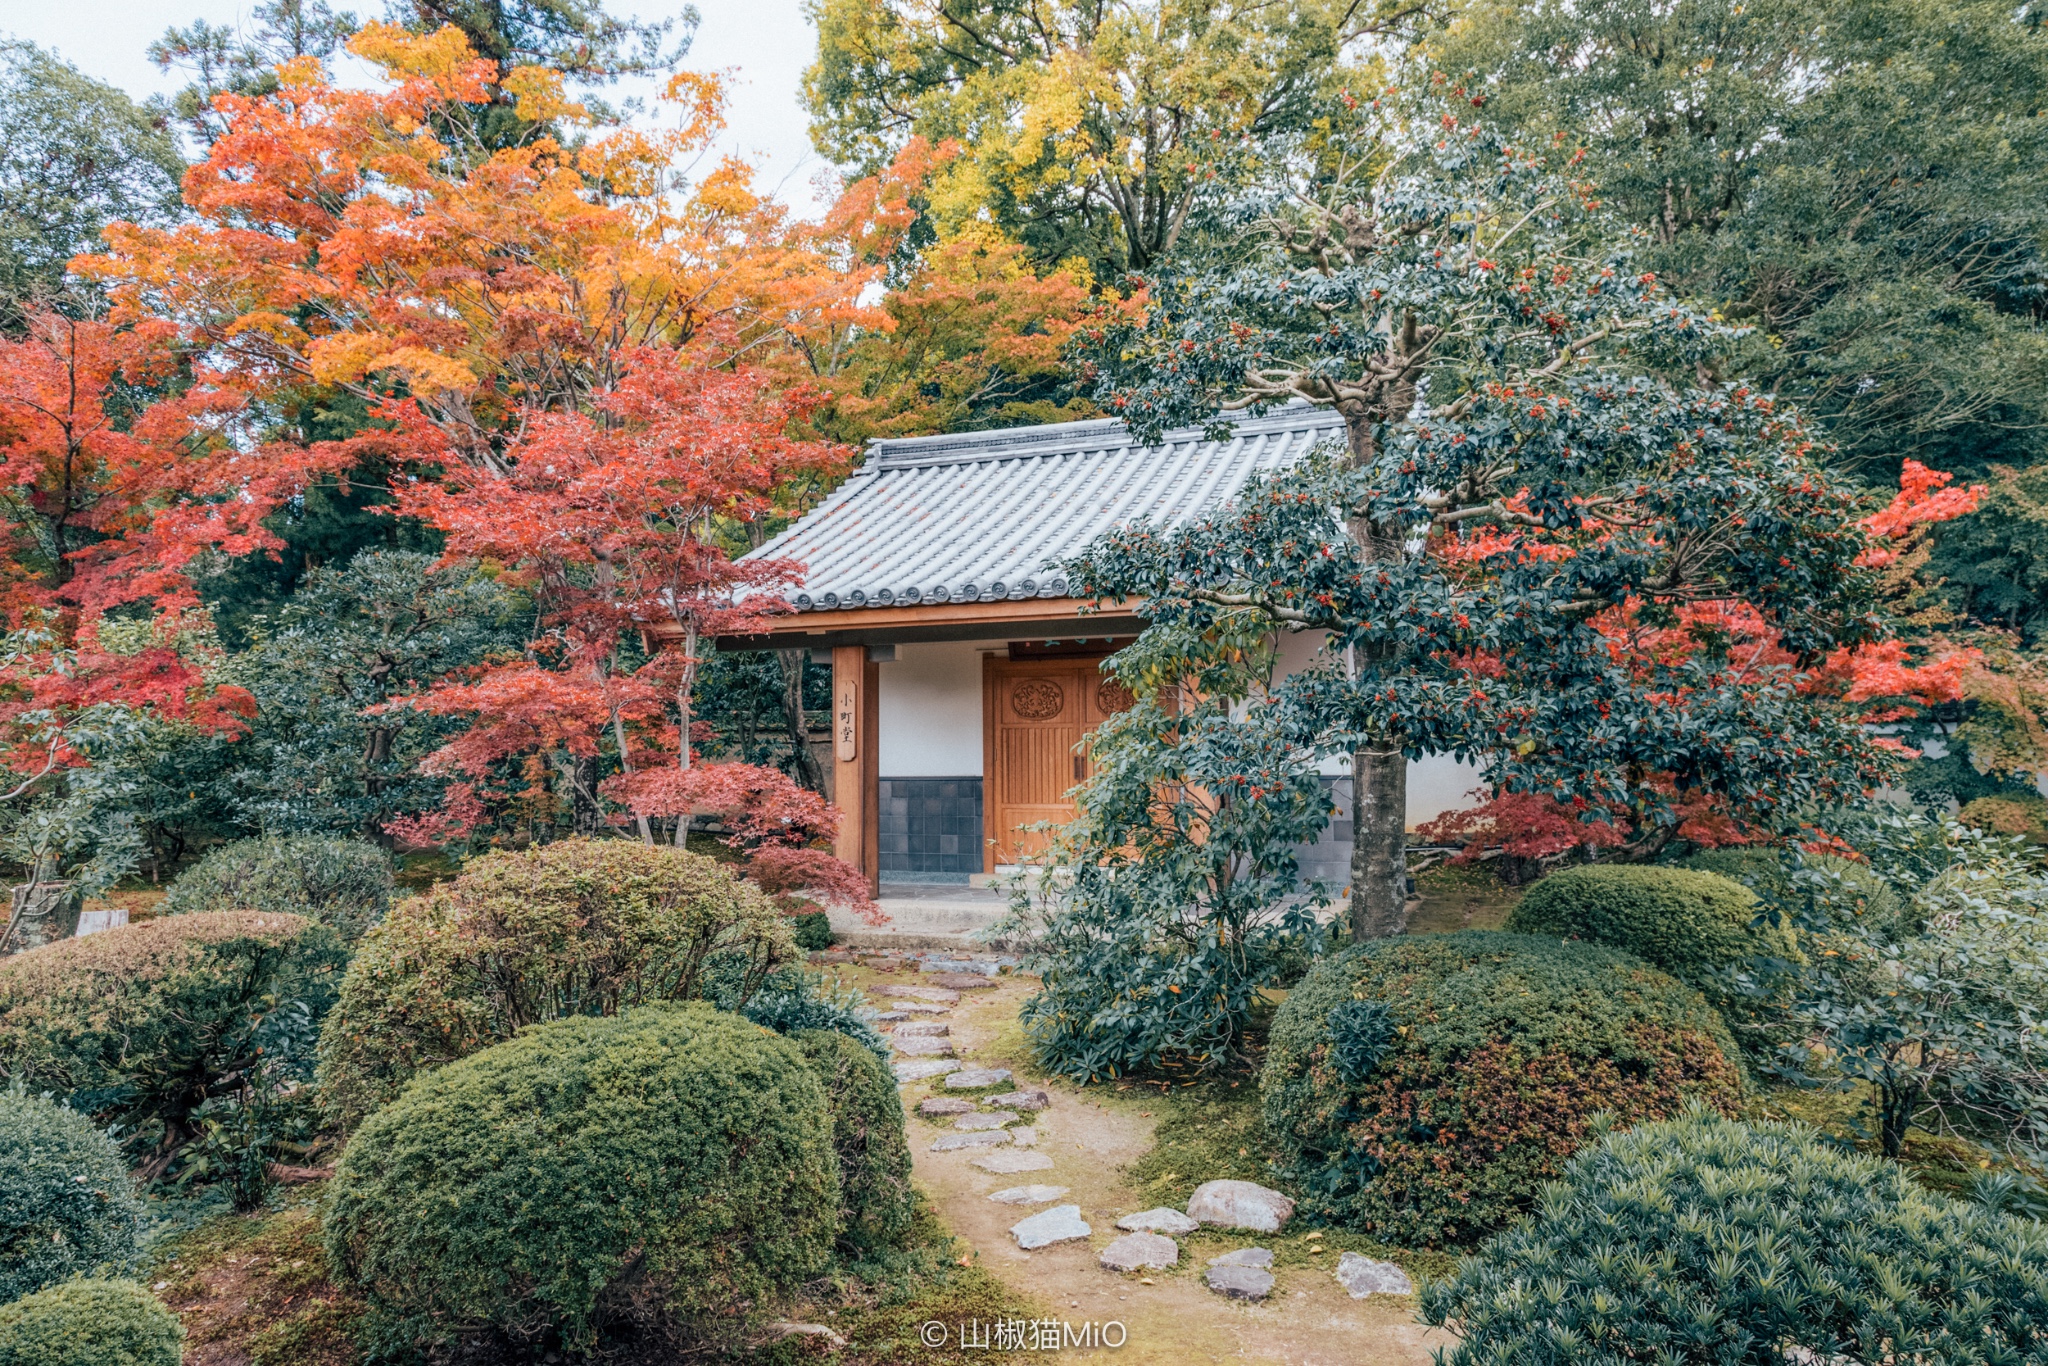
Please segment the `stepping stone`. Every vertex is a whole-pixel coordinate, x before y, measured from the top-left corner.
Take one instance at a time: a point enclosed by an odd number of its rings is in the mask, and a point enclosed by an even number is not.
[[[974,1148],[984,1148],[1013,1145],[1010,1131],[998,1129],[993,1131],[951,1133],[940,1136],[929,1145],[929,1151],[940,1152]]]
[[[999,1111],[959,1114],[953,1124],[953,1129],[965,1131],[978,1131],[1000,1129],[1021,1117],[1015,1111]]]
[[[1171,1268],[1177,1264],[1180,1250],[1172,1238],[1149,1232],[1133,1232],[1114,1240],[1100,1252],[1099,1264],[1107,1269],[1122,1272]]]
[[[1342,1254],[1334,1275],[1353,1299],[1362,1299],[1376,1293],[1402,1295],[1414,1293],[1413,1282],[1397,1264],[1375,1260],[1354,1252],[1347,1251]]]
[[[1274,1287],[1274,1276],[1264,1269],[1226,1264],[1219,1266],[1210,1266],[1205,1273],[1205,1281],[1210,1289],[1229,1298],[1254,1301],[1264,1299]]]
[[[1250,1247],[1235,1250],[1209,1259],[1209,1266],[1224,1266],[1247,1267],[1262,1270],[1270,1270],[1275,1256],[1269,1249]]]
[[[1250,1182],[1234,1180],[1219,1180],[1205,1183],[1197,1188],[1187,1204],[1187,1214],[1201,1224],[1271,1233],[1280,1231],[1295,1211],[1295,1202],[1284,1194]]]
[[[891,1067],[898,1084],[903,1084],[956,1072],[958,1068],[957,1060],[927,1059],[896,1062]]]
[[[1036,1147],[1038,1132],[1034,1126],[1024,1126],[1007,1131],[1011,1134],[1014,1145],[1018,1147]]]
[[[1007,1094],[984,1098],[984,1104],[1029,1111],[1036,1111],[1048,1108],[1050,1104],[1049,1094],[1044,1089],[1018,1090]]]
[[[1014,1149],[987,1153],[971,1159],[971,1165],[983,1171],[998,1174],[1020,1174],[1025,1172],[1050,1169],[1055,1164],[1048,1155],[1038,1151],[1019,1151]]]
[[[949,1027],[946,1023],[937,1021],[917,1021],[899,1024],[892,1033],[894,1038],[919,1037],[949,1037]],[[903,1015],[899,1012],[895,1018],[904,1019]]]
[[[952,1057],[954,1052],[950,1039],[925,1036],[912,1036],[892,1040],[895,1051],[905,1056],[924,1057]]]
[[[1081,1218],[1078,1205],[1067,1204],[1053,1207],[1025,1219],[1010,1229],[1020,1248],[1028,1251],[1060,1242],[1088,1238],[1093,1229]]]
[[[944,1014],[949,1010],[946,1006],[927,1002],[911,1001],[890,1001],[888,1006],[891,1011],[902,1012],[910,1014]]]
[[[1004,1069],[959,1069],[946,1076],[945,1086],[949,1089],[959,1090],[982,1089],[1001,1085],[1011,1080],[1011,1072]]]
[[[1068,1193],[1069,1188],[1061,1186],[1034,1185],[1009,1188],[989,1194],[988,1199],[995,1202],[1017,1205],[1039,1204],[1056,1200]]]
[[[906,1013],[899,1011],[884,1011],[876,1014],[873,1018],[875,1023],[890,1023],[907,1019]]]
[[[919,1113],[929,1116],[959,1115],[975,1113],[975,1108],[972,1102],[961,1098],[933,1096],[923,1099],[917,1106]]]
[[[905,997],[949,1007],[957,1004],[959,1000],[958,992],[937,987],[927,986],[892,986],[887,989],[890,996]]]
[[[975,974],[953,973],[940,973],[930,976],[929,980],[938,986],[956,991],[965,990],[985,990],[994,988],[997,982],[991,977]]]
[[[1117,1221],[1116,1228],[1135,1232],[1154,1232],[1175,1235],[1182,1235],[1193,1232],[1200,1227],[1199,1223],[1180,1211],[1165,1206],[1125,1216]]]

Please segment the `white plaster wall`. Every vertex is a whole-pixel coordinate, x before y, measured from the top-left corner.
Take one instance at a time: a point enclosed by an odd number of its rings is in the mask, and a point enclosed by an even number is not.
[[[899,644],[897,660],[878,664],[879,760],[881,777],[957,777],[983,775],[982,653],[1003,647],[1003,642],[969,642]]]

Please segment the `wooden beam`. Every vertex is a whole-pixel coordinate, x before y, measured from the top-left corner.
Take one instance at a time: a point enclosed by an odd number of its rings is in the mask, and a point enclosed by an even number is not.
[[[1130,635],[1144,626],[1131,607],[1075,598],[1033,599],[797,612],[768,617],[765,632],[718,638],[718,648],[730,650],[808,647],[833,648],[858,640],[864,643],[928,640],[993,638],[1011,631],[1021,635],[1040,634],[1049,627],[1070,627],[1087,636]],[[675,634],[673,626],[650,626],[648,634],[655,642],[669,639]]]
[[[833,683],[832,722],[834,771],[833,796],[842,816],[834,847],[837,856],[858,868],[866,876],[871,896],[879,892],[879,841],[878,666],[868,659],[865,645],[843,645],[832,650]]]

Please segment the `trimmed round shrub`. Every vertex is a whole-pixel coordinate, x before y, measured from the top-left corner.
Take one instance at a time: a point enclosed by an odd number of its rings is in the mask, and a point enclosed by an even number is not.
[[[914,1205],[911,1181],[912,1158],[907,1143],[902,1102],[887,1064],[875,1052],[843,1033],[810,1029],[793,1035],[823,1086],[830,1105],[832,1141],[839,1162],[839,1246],[856,1259],[899,1244],[911,1225]]]
[[[701,1002],[635,1008],[617,1016],[559,1020],[421,1076],[358,1129],[337,1165],[324,1216],[327,1255],[337,1277],[364,1293],[388,1333],[422,1344],[477,1330],[580,1349],[620,1322],[660,1322],[699,1337],[738,1323],[829,1263],[841,1199],[826,1093],[798,1044]]]
[[[1739,1105],[1745,1084],[1727,1028],[1700,994],[1631,955],[1598,946],[1497,931],[1390,938],[1364,943],[1319,964],[1285,1000],[1275,1018],[1261,1084],[1265,1121],[1312,1217],[1372,1232],[1387,1243],[1424,1246],[1473,1242],[1522,1212],[1607,1112],[1625,1124],[1670,1116],[1694,1098],[1724,1109]]]
[[[390,909],[394,884],[390,859],[381,848],[363,841],[316,836],[288,836],[243,840],[215,847],[171,885],[163,907],[170,914],[216,911],[251,910],[304,915],[332,926],[345,942],[353,943]]]
[[[142,1286],[128,1280],[83,1280],[54,1286],[0,1307],[0,1366],[180,1366],[184,1333],[176,1317]]]
[[[196,1134],[193,1113],[210,1099],[238,1091],[258,1059],[275,1060],[314,1025],[331,1002],[347,956],[332,929],[300,916],[240,911],[166,917],[56,944],[0,960],[0,1082],[22,1081],[28,1089],[57,1091],[101,1123],[119,1122],[142,1144],[156,1144],[156,1155],[143,1165],[147,1177]]]
[[[833,935],[828,914],[822,910],[798,913],[791,918],[794,937],[797,947],[807,952],[816,952],[828,950],[833,946]]]
[[[1691,979],[1764,953],[1789,958],[1794,948],[1785,932],[1750,928],[1761,907],[1757,896],[1742,884],[1712,873],[1671,867],[1610,865],[1574,868],[1553,873],[1532,886],[1514,907],[1503,927],[1508,932],[1551,935],[1601,944],[1631,953],[1681,978]]]
[[[764,893],[712,859],[675,849],[621,840],[578,840],[480,857],[435,894],[403,900],[360,942],[320,1041],[322,1103],[331,1120],[351,1129],[417,1074],[511,1037],[526,1025],[574,1016],[612,1014],[636,1005],[701,996],[706,963],[714,956],[740,961],[738,1001],[746,1000],[772,972],[798,957],[787,919]]]
[[[137,1252],[140,1204],[132,1191],[125,1162],[105,1135],[78,1113],[48,1101],[19,1094],[0,1094],[0,1303],[11,1301],[76,1275],[125,1270]]]
[[[1779,1123],[1746,1124],[1698,1111],[1606,1138],[1580,1155],[1538,1201],[1532,1217],[1490,1242],[1450,1279],[1424,1287],[1422,1318],[1460,1335],[1447,1357],[1452,1366],[1575,1366],[1589,1362],[1656,1362],[1679,1366],[1780,1366],[1787,1362],[1939,1362],[1949,1366],[2048,1360],[2048,1225],[1957,1203],[1923,1190],[1894,1163],[1843,1151],[1801,1126]]]

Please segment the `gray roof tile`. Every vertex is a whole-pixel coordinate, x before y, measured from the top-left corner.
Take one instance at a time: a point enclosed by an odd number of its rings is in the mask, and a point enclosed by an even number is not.
[[[1162,529],[1178,525],[1231,498],[1251,475],[1285,468],[1322,442],[1342,438],[1341,418],[1329,410],[1296,404],[1263,417],[1241,420],[1229,441],[1209,441],[1198,428],[1169,432],[1158,446],[1138,446],[1120,420],[1093,421],[954,435],[873,441],[864,464],[824,502],[748,558],[792,557],[807,566],[806,578],[787,597],[797,611],[1065,596],[1068,587],[1056,567],[1110,528],[1144,521]]]

